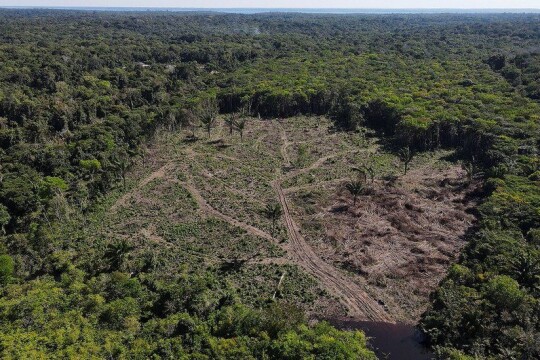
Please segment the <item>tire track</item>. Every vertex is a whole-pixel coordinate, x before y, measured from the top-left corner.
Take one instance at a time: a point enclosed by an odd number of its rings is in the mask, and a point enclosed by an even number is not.
[[[281,184],[286,180],[318,168],[330,159],[350,152],[345,151],[328,155],[320,158],[309,166],[304,168],[293,170],[282,176],[280,168],[276,169],[277,177],[271,184],[283,209],[283,215],[289,239],[289,244],[280,244],[278,240],[262,230],[224,214],[211,206],[191,182],[177,182],[191,194],[198,205],[202,210],[234,226],[241,228],[250,234],[271,241],[287,252],[290,262],[301,267],[317,279],[322,287],[326,289],[329,293],[338,297],[340,302],[345,306],[350,315],[358,319],[377,321],[392,322],[392,319],[377,302],[370,297],[361,287],[333,266],[323,261],[313,250],[301,234],[299,227],[292,218],[289,204]],[[130,191],[119,199],[111,208],[112,212],[118,208],[125,205],[134,194],[154,179],[167,177],[167,173],[175,169],[174,161],[170,161],[143,179]],[[290,143],[287,138],[285,130],[281,126],[281,137],[283,141],[280,151],[286,165],[290,167],[290,159],[287,152]],[[164,244],[165,240],[147,232],[142,233],[153,242]],[[290,263],[288,259],[281,259],[276,262]],[[274,263],[274,259],[268,259],[264,262]],[[192,155],[192,149],[190,149],[187,156]]]
[[[291,172],[286,175],[280,176],[270,184],[276,193],[283,210],[283,215],[290,242],[289,254],[297,264],[319,280],[320,284],[332,294],[338,296],[339,300],[349,311],[349,315],[359,319],[387,322],[393,322],[392,318],[387,314],[383,307],[370,297],[362,288],[331,265],[323,261],[312,249],[301,234],[299,227],[292,218],[288,201],[284,193],[281,183],[285,180],[319,167],[327,160],[341,154],[337,154],[329,155],[321,158],[308,167]],[[284,129],[281,136],[285,144],[289,144]],[[288,159],[288,155],[282,154],[284,159]],[[282,152],[286,150],[286,146],[282,147]]]
[[[168,162],[156,170],[143,179],[132,189],[128,192],[122,196],[111,206],[110,211],[114,212],[119,208],[125,206],[129,200],[145,186],[155,179],[161,178],[165,177],[172,167],[172,162]]]
[[[230,224],[237,227],[241,228],[250,234],[256,236],[260,237],[278,244],[280,242],[269,234],[251,225],[242,222],[234,218],[224,214],[213,208],[193,185],[184,181],[183,183],[180,183],[193,197],[199,207],[208,213],[216,217],[221,219]]]
[[[285,163],[285,167],[291,167],[292,165],[290,158],[288,154],[287,149],[290,144],[286,135],[285,129],[284,129],[282,125],[278,120],[278,124],[280,128],[280,137],[283,142],[282,147],[281,145],[280,150],[281,156],[282,156]]]
[[[350,315],[356,318],[377,321],[392,322],[391,318],[378,303],[371,298],[362,288],[351,280],[347,278],[332,266],[328,264],[318,257],[313,250],[307,243],[301,234],[298,227],[291,217],[288,202],[280,185],[278,179],[272,183],[272,187],[276,192],[283,209],[283,213],[290,241],[290,247],[289,252],[295,261],[307,271],[319,280],[322,286],[327,289],[330,293],[336,295],[340,298],[340,302],[348,309]]]

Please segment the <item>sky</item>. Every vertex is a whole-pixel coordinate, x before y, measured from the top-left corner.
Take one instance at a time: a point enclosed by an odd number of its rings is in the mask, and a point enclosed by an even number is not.
[[[380,9],[387,8],[391,9],[412,8],[432,8],[449,9],[453,8],[462,9],[516,9],[521,8],[540,9],[540,0],[387,0],[383,1],[379,0],[0,0],[0,6],[78,7],[148,7],[201,8],[372,8]]]

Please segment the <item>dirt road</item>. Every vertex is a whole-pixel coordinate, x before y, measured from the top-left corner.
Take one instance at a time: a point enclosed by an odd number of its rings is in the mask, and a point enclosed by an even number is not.
[[[350,316],[360,320],[391,322],[392,318],[387,314],[383,307],[373,299],[358,285],[340,271],[324,261],[316,254],[303,237],[298,226],[291,215],[289,203],[281,184],[285,180],[314,169],[322,165],[326,161],[340,154],[332,154],[319,159],[307,167],[293,171],[284,176],[280,176],[270,184],[276,193],[283,210],[283,215],[289,238],[289,254],[294,262],[316,278],[327,291],[338,298],[348,311]],[[288,142],[285,132],[282,128],[281,136],[284,143],[282,150],[282,155],[286,162],[289,157],[285,154]]]

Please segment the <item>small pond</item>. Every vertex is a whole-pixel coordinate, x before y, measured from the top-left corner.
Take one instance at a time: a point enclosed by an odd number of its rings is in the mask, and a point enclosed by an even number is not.
[[[381,322],[361,321],[342,319],[332,319],[328,321],[337,328],[345,330],[363,330],[369,338],[369,344],[379,359],[398,360],[428,360],[435,359],[433,355],[427,348],[422,345],[422,334],[413,325],[405,324],[397,324]]]

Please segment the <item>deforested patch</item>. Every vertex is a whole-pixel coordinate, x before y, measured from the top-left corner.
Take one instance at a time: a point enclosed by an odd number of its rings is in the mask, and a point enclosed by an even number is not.
[[[302,211],[300,201],[296,201],[295,210],[305,228],[310,229],[306,237],[319,255],[327,262],[353,274],[354,279],[365,286],[373,297],[383,302],[392,316],[403,321],[414,322],[426,308],[429,296],[446,273],[447,269],[455,260],[465,244],[465,235],[476,219],[469,209],[476,205],[475,199],[467,195],[473,191],[475,184],[468,184],[460,167],[454,164],[447,164],[443,167],[426,164],[411,170],[407,175],[401,175],[391,181],[380,179],[366,185],[367,190],[357,198],[356,205],[343,184],[327,189],[327,193],[317,197],[316,211],[312,215]]]

